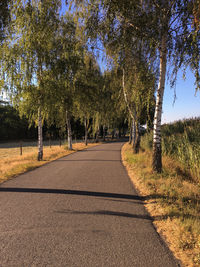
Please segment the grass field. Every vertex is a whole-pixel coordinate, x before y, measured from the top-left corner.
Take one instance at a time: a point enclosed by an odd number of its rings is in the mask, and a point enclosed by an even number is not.
[[[42,161],[37,161],[37,154],[38,150],[35,142],[33,143],[23,143],[23,153],[24,154],[20,155],[19,143],[13,143],[1,144],[0,151],[0,183],[22,173],[33,169],[53,160],[57,159],[61,157],[85,148],[97,145],[96,143],[90,144],[86,147],[84,143],[79,142],[73,144],[73,150],[69,151],[66,144],[61,146],[55,144],[50,147],[46,145],[43,152],[44,156]]]
[[[147,150],[143,150],[138,154],[133,154],[132,148],[129,144],[125,144],[122,150],[122,156],[123,162],[127,169],[132,181],[142,195],[146,197],[146,206],[151,215],[154,219],[154,223],[157,229],[166,239],[169,246],[177,258],[181,260],[185,266],[195,267],[200,266],[200,190],[199,183],[188,175],[181,163],[167,156],[163,156],[163,172],[159,174],[152,172],[151,163],[151,152]]]

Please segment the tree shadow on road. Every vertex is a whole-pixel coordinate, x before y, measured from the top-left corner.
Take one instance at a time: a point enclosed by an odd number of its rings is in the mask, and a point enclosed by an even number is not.
[[[144,214],[134,214],[125,212],[117,211],[105,210],[87,211],[66,210],[65,210],[58,210],[60,211],[55,211],[55,213],[65,214],[82,215],[96,215],[113,216],[129,218],[141,219],[148,220],[153,222],[154,220],[159,221],[164,220],[170,218],[176,217],[177,218],[181,217],[179,213],[167,214],[159,216],[150,216],[146,210]],[[196,218],[190,214],[186,214],[185,213],[184,218]]]
[[[57,189],[45,188],[27,188],[7,187],[0,187],[0,192],[21,193],[44,194],[53,194],[72,195],[103,198],[112,201],[124,202],[128,202],[134,204],[144,204],[144,201],[149,199],[157,201],[157,199],[161,199],[164,201],[173,201],[173,199],[159,194],[151,195],[144,197],[136,195],[124,194],[117,193],[101,192],[88,191],[74,190]],[[142,215],[132,214],[121,212],[109,211],[103,210],[105,211],[93,211],[88,213],[88,214],[105,215],[120,216],[134,218],[138,218],[152,220],[161,220],[174,217],[181,218],[179,217],[188,218],[193,218],[200,219],[200,216],[194,216],[188,213],[184,214],[180,212],[169,212],[168,214],[160,216],[151,217],[148,215]],[[188,201],[193,202],[199,201],[195,199],[185,199],[186,205]],[[87,214],[86,211],[81,212],[79,211],[74,211],[74,214]]]
[[[7,187],[0,187],[0,192],[7,192],[26,193],[31,193],[50,194],[55,194],[74,195],[88,196],[99,197],[116,198],[123,199],[138,200],[142,201],[146,199],[145,198],[140,196],[134,195],[125,194],[101,192],[88,191],[74,190],[55,189],[45,188],[27,188]]]
[[[69,214],[75,214],[80,215],[78,214],[85,215],[99,215],[114,216],[130,218],[143,219],[153,221],[153,218],[147,214],[134,214],[123,212],[114,211],[106,210],[88,211],[78,211],[66,210],[62,210],[60,211],[56,211],[56,213]]]

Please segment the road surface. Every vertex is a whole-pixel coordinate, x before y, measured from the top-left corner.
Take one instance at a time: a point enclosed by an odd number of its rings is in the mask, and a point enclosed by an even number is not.
[[[116,266],[168,267],[179,266],[168,249],[154,229],[151,218],[147,213],[143,205],[143,199],[138,196],[129,179],[126,171],[121,162],[120,151],[123,143],[118,142],[105,144],[75,153],[24,174],[4,183],[0,187],[0,267],[47,266],[69,266],[75,267]]]

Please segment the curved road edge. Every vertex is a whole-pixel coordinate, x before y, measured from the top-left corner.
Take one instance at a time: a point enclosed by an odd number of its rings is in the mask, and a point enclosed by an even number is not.
[[[183,267],[184,267],[183,261],[182,263],[181,260],[176,257],[176,253],[173,248],[173,246],[168,239],[168,236],[165,234],[163,234],[163,230],[161,226],[155,221],[155,214],[153,214],[152,209],[149,208],[149,206],[152,202],[152,200],[148,198],[148,194],[144,184],[143,186],[141,183],[141,179],[138,177],[131,164],[129,164],[126,160],[125,152],[127,143],[126,143],[122,146],[121,151],[121,160],[122,164],[127,172],[128,175],[131,183],[134,188],[138,194],[138,195],[147,199],[144,201],[144,205],[146,210],[150,217],[152,217],[152,221],[151,222],[161,241],[165,247],[169,250],[171,255],[174,259],[178,266]],[[154,206],[157,206],[158,209],[163,208],[158,204],[154,203]]]

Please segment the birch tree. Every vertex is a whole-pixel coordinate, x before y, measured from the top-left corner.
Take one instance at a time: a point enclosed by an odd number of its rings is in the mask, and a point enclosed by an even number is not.
[[[124,124],[124,123],[127,119],[127,111],[126,106],[124,102],[123,95],[122,91],[121,74],[117,69],[118,68],[113,68],[113,69],[105,71],[103,75],[102,106],[102,114],[104,125],[105,125],[109,128],[110,128],[114,131],[115,127],[120,129],[120,126]]]
[[[151,110],[154,105],[154,95],[156,83],[155,82],[155,77],[153,73],[145,67],[145,65],[142,66],[142,62],[140,62],[140,68],[129,69],[127,68],[123,68],[122,81],[122,87],[124,95],[125,100],[129,114],[132,120],[133,149],[134,153],[138,153],[140,148],[140,124],[148,124],[148,120],[150,119],[150,114]]]
[[[85,146],[88,142],[88,133],[90,125],[91,119],[94,118],[94,114],[98,111],[99,101],[99,89],[101,81],[100,69],[93,55],[84,49],[82,66],[78,69],[76,77],[75,85],[76,91],[74,116],[79,118],[84,125],[85,131]]]
[[[161,145],[161,121],[164,91],[165,87],[166,72],[167,66],[167,61],[174,66],[172,71],[171,86],[175,84],[177,73],[180,68],[184,66],[191,66],[191,69],[194,71],[196,79],[196,88],[199,88],[199,64],[200,54],[199,31],[196,32],[195,38],[191,38],[193,30],[192,29],[192,11],[194,7],[194,2],[188,1],[162,1],[158,4],[153,3],[153,8],[151,12],[157,18],[157,31],[152,24],[153,33],[157,32],[157,39],[152,41],[157,49],[160,60],[159,81],[156,99],[156,106],[154,118],[153,147],[153,169],[158,172],[162,172],[162,161],[161,154],[162,150]]]
[[[15,99],[15,103],[19,106],[21,113],[23,113],[36,122],[38,127],[38,160],[42,160],[43,156],[43,147],[42,126],[45,115],[44,109],[46,96],[45,93],[45,85],[43,81],[43,74],[49,66],[51,60],[50,57],[54,41],[54,36],[57,29],[59,13],[61,2],[54,0],[35,0],[29,1],[17,0],[13,0],[11,7],[11,22],[7,37],[7,41],[4,50],[6,51],[5,56],[5,66],[4,70],[8,87],[12,89],[13,95]],[[26,103],[31,103],[32,98],[35,104],[32,118],[27,112],[27,108],[23,108],[23,106],[28,107]]]
[[[57,33],[54,38],[55,40],[55,50],[53,53],[53,58],[51,66],[51,69],[48,74],[49,80],[49,88],[50,86],[53,93],[53,88],[57,88],[56,93],[54,96],[54,100],[50,108],[49,112],[51,115],[51,110],[53,111],[54,119],[59,127],[64,128],[64,123],[67,127],[68,145],[68,149],[72,151],[72,135],[71,120],[74,114],[76,93],[77,94],[76,88],[76,83],[78,70],[82,68],[83,64],[83,50],[81,42],[78,39],[76,35],[76,26],[75,22],[73,18],[70,14],[66,13],[66,15],[60,18],[60,23],[58,28]]]

